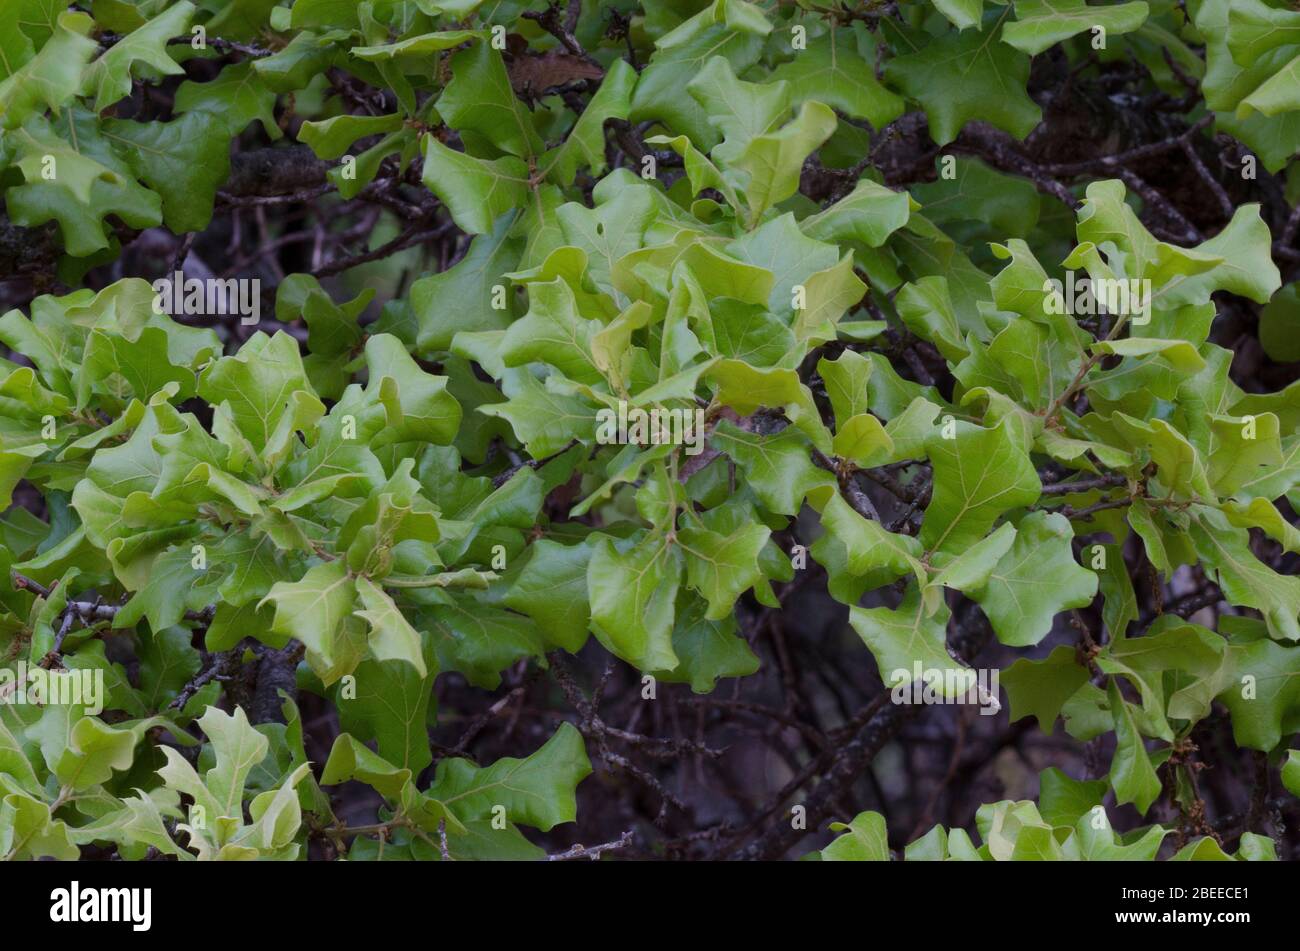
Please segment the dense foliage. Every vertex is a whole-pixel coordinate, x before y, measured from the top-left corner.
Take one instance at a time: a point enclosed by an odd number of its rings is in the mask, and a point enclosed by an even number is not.
[[[1300,530],[1300,297],[1300,180],[1288,174],[1300,141],[1300,13],[1262,0],[862,2],[399,0],[4,0],[0,29],[0,616],[0,854],[7,858],[394,859],[650,857],[1013,859],[1290,858],[1300,779]],[[1001,674],[981,693],[950,677],[915,704],[899,703],[895,682],[964,668]],[[219,313],[181,278],[237,288]],[[103,684],[70,702],[52,684]]]

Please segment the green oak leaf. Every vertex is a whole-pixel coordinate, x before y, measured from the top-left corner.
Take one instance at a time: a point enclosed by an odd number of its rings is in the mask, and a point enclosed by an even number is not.
[[[954,140],[967,122],[974,120],[985,121],[1023,140],[1041,120],[1041,111],[1025,91],[1029,70],[1029,57],[999,41],[994,34],[974,30],[941,36],[920,49],[890,60],[886,65],[886,77],[909,98],[920,102],[929,120],[931,136],[941,146]]]
[[[124,37],[98,57],[86,70],[83,82],[83,92],[95,95],[95,111],[101,111],[129,94],[131,90],[132,73],[139,63],[163,76],[181,74],[183,70],[166,51],[166,43],[172,37],[186,33],[196,7],[187,0],[179,0],[157,16]]]
[[[1027,646],[1037,643],[1051,630],[1054,616],[1067,609],[1089,605],[1098,588],[1097,575],[1076,563],[1071,544],[1073,533],[1069,521],[1060,514],[1035,512],[1020,520],[1012,547],[1001,557],[981,588],[970,593],[987,615],[1000,641],[1013,646]]]
[[[427,791],[428,796],[442,803],[463,822],[491,818],[495,806],[503,808],[508,819],[545,831],[559,824],[573,821],[576,816],[575,788],[591,771],[581,735],[570,723],[563,723],[544,745],[525,759],[505,757],[482,769],[465,759],[443,759],[438,765],[434,780]]]
[[[934,468],[934,481],[931,501],[925,512],[919,540],[930,551],[959,552],[987,534],[999,517],[1012,509],[1033,504],[1039,497],[1041,484],[1024,448],[1016,441],[1008,424],[1004,422],[992,428],[982,428],[959,423],[953,428],[953,438],[946,438],[942,431],[927,440],[926,446]]]
[[[1140,1],[1102,6],[1088,4],[1083,0],[1015,0],[1016,20],[1008,23],[1003,30],[1003,41],[1032,56],[1043,52],[1050,47],[1080,33],[1093,32],[1098,28],[1104,29],[1106,37],[1133,32],[1145,22],[1149,11],[1147,3]]]
[[[1007,692],[1011,705],[1010,718],[1013,722],[1026,716],[1035,716],[1041,730],[1050,735],[1063,706],[1089,679],[1088,670],[1078,664],[1074,650],[1065,646],[1058,646],[1046,657],[1040,660],[1020,659],[1002,672],[1001,681]]]
[[[672,648],[676,594],[680,584],[684,558],[681,550],[665,537],[648,533],[631,545],[625,542],[617,546],[611,538],[601,537],[597,540],[587,569],[587,584],[591,606],[592,630],[600,641],[613,653],[642,669],[676,669],[678,660]]]

